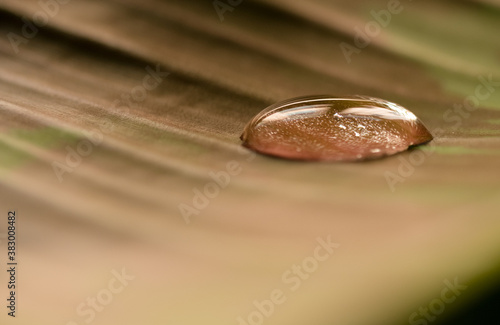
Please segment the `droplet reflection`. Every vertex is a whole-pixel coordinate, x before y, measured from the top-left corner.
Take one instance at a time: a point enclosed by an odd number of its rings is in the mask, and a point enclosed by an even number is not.
[[[432,140],[432,136],[426,128],[414,114],[401,106],[381,99],[363,96],[336,97],[330,96],[314,96],[291,99],[272,105],[260,112],[247,124],[241,137],[245,146],[260,153],[289,159],[331,161],[342,161],[372,159],[401,152],[411,146],[422,144]]]

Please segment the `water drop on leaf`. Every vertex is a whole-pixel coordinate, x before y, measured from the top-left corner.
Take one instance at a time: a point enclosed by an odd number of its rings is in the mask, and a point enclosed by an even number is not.
[[[247,124],[241,137],[244,146],[260,153],[284,158],[300,160],[333,161],[347,161],[372,159],[394,154],[405,150],[410,147],[432,141],[432,136],[423,124],[412,112],[397,104],[377,98],[362,96],[337,97],[329,96],[311,96],[291,99],[270,106],[259,113]]]

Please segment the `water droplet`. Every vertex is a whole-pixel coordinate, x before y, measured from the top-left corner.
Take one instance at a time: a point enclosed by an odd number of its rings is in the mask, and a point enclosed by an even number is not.
[[[247,124],[241,137],[244,146],[261,153],[274,156],[291,159],[329,161],[342,161],[370,159],[393,154],[406,150],[410,146],[422,144],[432,140],[432,136],[419,119],[412,113],[400,105],[377,98],[362,96],[336,97],[329,96],[313,96],[296,98],[274,104],[265,109],[258,114]]]

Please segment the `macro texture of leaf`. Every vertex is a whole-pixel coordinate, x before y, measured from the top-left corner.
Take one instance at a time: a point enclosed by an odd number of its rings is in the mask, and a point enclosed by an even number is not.
[[[135,278],[92,319],[92,324],[236,324],[258,310],[254,303],[270,299],[272,290],[281,290],[287,299],[262,320],[264,325],[407,324],[412,314],[440,295],[445,281],[457,279],[468,288],[436,318],[443,321],[497,284],[500,270],[500,63],[500,6],[494,1],[400,1],[401,10],[382,26],[374,18],[393,1],[275,0],[247,0],[220,15],[211,1],[149,0],[0,1],[0,216],[15,208],[18,213],[20,274],[19,317],[13,321],[2,311],[0,320],[18,324],[83,324],[90,319],[77,308],[106,288],[114,270],[125,270]],[[240,135],[246,123],[269,104],[289,98],[316,94],[376,96],[403,105],[420,118],[435,137],[430,144],[384,159],[358,163],[303,163],[255,155],[241,147]],[[319,237],[339,244],[331,256],[303,278],[295,291],[281,276],[313,255]],[[199,199],[209,183],[236,166],[236,171],[219,185],[209,185],[213,198]],[[377,26],[365,47],[359,47],[359,32]],[[2,272],[0,286],[3,297],[8,275]],[[157,82],[147,90],[144,83],[149,75]],[[1,256],[7,255],[5,240],[1,239]],[[1,217],[0,236],[7,223]],[[357,50],[346,55],[345,45]]]

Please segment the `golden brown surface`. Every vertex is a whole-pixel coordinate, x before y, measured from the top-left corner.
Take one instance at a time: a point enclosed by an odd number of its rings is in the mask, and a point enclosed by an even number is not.
[[[7,210],[15,208],[18,214],[18,318],[8,318],[6,307],[0,314],[1,324],[203,324],[232,325],[258,310],[254,303],[269,299],[279,289],[286,298],[262,324],[371,324],[405,324],[420,307],[441,296],[445,281],[457,279],[469,287],[436,318],[436,323],[468,303],[497,282],[500,258],[499,176],[500,148],[500,78],[499,7],[492,1],[401,1],[403,7],[365,48],[355,47],[356,26],[363,29],[374,20],[369,11],[387,10],[388,1],[326,1],[246,0],[223,15],[223,22],[210,1],[153,0],[73,1],[58,5],[45,28],[31,33],[21,17],[34,18],[43,10],[37,0],[3,0],[0,4],[0,235],[5,234]],[[299,163],[253,155],[240,147],[239,135],[250,118],[270,104],[287,98],[320,93],[369,95],[399,103],[419,116],[435,137],[430,147],[367,163]],[[289,281],[293,266],[311,262],[320,239],[340,244],[293,290]],[[105,295],[110,283],[124,268],[133,278],[109,299]],[[87,306],[87,299],[98,296],[107,303],[95,310]],[[7,272],[0,272],[0,295],[7,297]],[[6,259],[6,238],[0,238],[1,269]],[[340,46],[345,43],[358,50],[346,59]],[[199,198],[205,190],[212,198]]]

